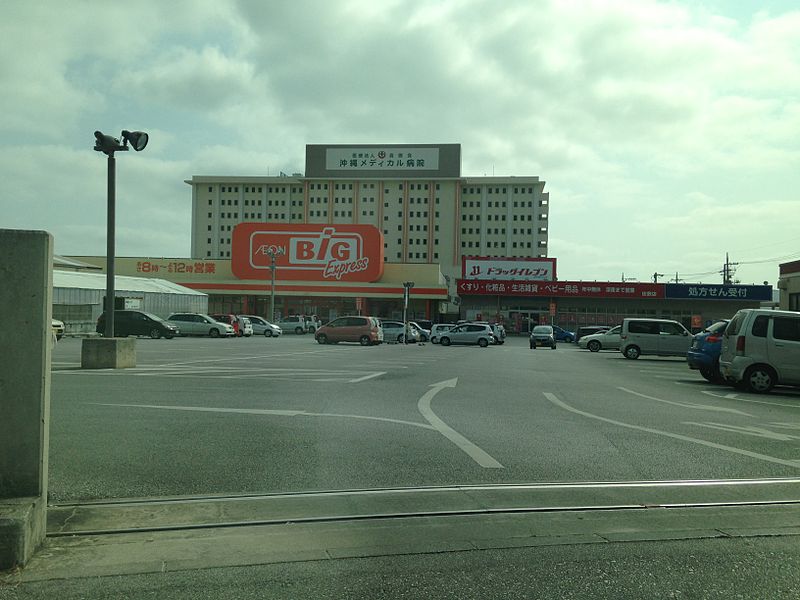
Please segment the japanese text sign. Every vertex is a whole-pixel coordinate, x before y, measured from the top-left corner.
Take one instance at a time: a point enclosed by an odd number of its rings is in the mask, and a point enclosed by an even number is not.
[[[664,298],[664,284],[599,282],[562,281],[544,282],[494,281],[459,279],[457,285],[459,295],[493,295],[516,296],[561,297],[629,298]]]
[[[683,299],[729,300],[772,301],[772,285],[733,285],[711,284],[666,284],[666,298]]]
[[[509,281],[554,281],[556,274],[556,258],[515,258],[463,257],[462,262],[462,278],[474,280]]]
[[[407,169],[426,170],[437,170],[439,166],[439,148],[415,147],[400,148],[396,147],[378,148],[353,148],[327,148],[325,159],[325,167],[329,170],[403,170]]]

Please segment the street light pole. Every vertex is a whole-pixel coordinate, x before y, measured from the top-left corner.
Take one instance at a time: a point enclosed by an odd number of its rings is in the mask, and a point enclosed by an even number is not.
[[[98,131],[94,132],[96,142],[93,150],[105,153],[108,158],[107,191],[107,260],[106,269],[107,273],[105,309],[105,322],[104,335],[107,339],[114,337],[115,285],[115,151],[129,151],[129,144],[137,152],[145,148],[149,140],[148,134],[140,131],[133,131],[123,130],[121,134],[122,142],[118,139]]]
[[[272,247],[267,250],[266,254],[270,257],[271,261],[270,268],[271,275],[270,294],[270,313],[268,321],[273,324],[275,317],[275,285],[276,263],[276,258],[283,255],[284,251],[282,247]]]
[[[404,344],[408,344],[408,316],[407,312],[410,294],[410,290],[414,287],[414,282],[403,282],[404,292],[403,318],[404,326],[404,331],[403,336]]]

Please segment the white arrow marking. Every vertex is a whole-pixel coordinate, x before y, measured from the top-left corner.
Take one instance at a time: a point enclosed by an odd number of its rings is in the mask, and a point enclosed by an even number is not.
[[[789,404],[774,402],[742,398],[741,398],[735,393],[730,393],[723,396],[703,389],[702,393],[716,397],[721,398],[737,400],[737,401],[761,404],[777,406],[793,408],[800,408],[800,404]]]
[[[430,405],[434,396],[445,388],[456,388],[458,378],[448,380],[439,382],[431,385],[429,390],[421,397],[418,403],[418,410],[427,421],[438,431],[455,444],[481,466],[485,468],[505,468],[487,453],[450,427],[439,418],[431,409]]]
[[[618,389],[627,393],[648,399],[677,406],[701,410],[706,410],[732,413],[745,416],[752,416],[750,414],[731,408],[699,404],[678,402],[658,398],[637,392],[631,390],[623,387],[618,387]]]

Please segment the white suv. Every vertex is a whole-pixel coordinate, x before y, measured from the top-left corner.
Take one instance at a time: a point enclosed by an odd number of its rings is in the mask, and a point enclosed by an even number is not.
[[[769,392],[776,384],[793,385],[800,386],[800,312],[757,309],[743,309],[738,311],[726,328],[723,335],[720,359],[720,372],[725,379],[752,392],[761,393]]]

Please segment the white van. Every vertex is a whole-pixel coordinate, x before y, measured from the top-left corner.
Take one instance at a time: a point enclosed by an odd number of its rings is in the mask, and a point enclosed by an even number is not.
[[[673,320],[644,318],[627,318],[623,320],[620,335],[620,350],[627,359],[636,359],[641,355],[676,356],[685,357],[692,341],[692,336],[681,323]]]
[[[800,386],[800,312],[758,309],[742,309],[737,312],[724,331],[720,359],[720,372],[727,381],[741,386],[752,392],[761,393],[769,392],[776,384],[793,385]]]

